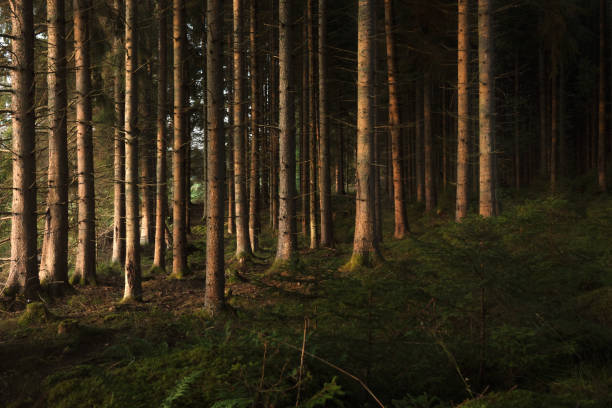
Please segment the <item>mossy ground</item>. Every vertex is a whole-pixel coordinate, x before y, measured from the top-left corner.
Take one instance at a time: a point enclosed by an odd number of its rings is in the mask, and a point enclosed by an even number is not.
[[[267,273],[274,260],[274,235],[267,231],[261,239],[262,250],[242,268],[233,263],[233,237],[226,237],[228,311],[212,320],[204,311],[203,228],[193,228],[189,260],[190,276],[174,281],[158,271],[146,272],[143,283],[144,302],[121,304],[123,277],[115,268],[98,268],[98,286],[77,286],[74,294],[45,304],[55,320],[38,319],[19,324],[23,312],[13,303],[0,310],[0,406],[98,407],[209,406],[295,406],[299,388],[301,406],[377,406],[364,388],[330,364],[359,377],[388,406],[397,408],[446,407],[609,407],[612,403],[612,324],[609,317],[612,291],[612,200],[605,197],[575,203],[560,198],[507,202],[503,216],[491,221],[470,217],[459,226],[449,221],[442,209],[436,216],[421,217],[419,207],[410,207],[411,237],[393,241],[391,212],[387,210],[384,222],[385,238],[380,251],[386,262],[347,273],[338,271],[351,258],[353,196],[334,197],[336,248],[300,251],[299,260],[281,273]],[[481,363],[481,293],[486,307],[485,361]],[[306,355],[300,378],[300,357],[304,334]],[[143,272],[150,263],[150,248],[144,249]]]

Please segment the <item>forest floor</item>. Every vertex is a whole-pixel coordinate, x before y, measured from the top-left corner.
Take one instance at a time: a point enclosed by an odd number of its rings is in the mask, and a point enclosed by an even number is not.
[[[335,249],[301,250],[299,260],[288,270],[269,272],[274,253],[274,234],[264,231],[261,250],[241,269],[232,261],[233,237],[226,237],[228,311],[212,320],[203,310],[204,227],[193,226],[189,262],[192,273],[183,280],[169,280],[165,274],[149,272],[150,248],[145,248],[143,303],[119,304],[123,290],[123,276],[117,268],[99,265],[97,286],[77,287],[75,293],[61,299],[42,301],[49,313],[27,318],[17,303],[4,303],[0,311],[0,405],[10,407],[252,407],[321,406],[423,408],[460,406],[472,408],[535,407],[610,407],[612,401],[612,198],[594,196],[579,202],[558,198],[507,201],[503,216],[488,221],[472,216],[459,225],[449,221],[443,209],[433,217],[422,216],[420,207],[410,208],[411,236],[398,241],[385,234],[382,250],[385,261],[375,267],[346,272],[338,271],[350,258],[353,229],[353,196],[334,197]],[[384,231],[392,231],[391,211],[385,211]]]

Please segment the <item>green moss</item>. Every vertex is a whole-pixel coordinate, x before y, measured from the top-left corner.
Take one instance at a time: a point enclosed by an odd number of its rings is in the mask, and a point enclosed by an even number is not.
[[[54,320],[54,316],[50,313],[46,306],[41,302],[33,302],[28,304],[24,312],[19,319],[19,323],[22,325],[39,324],[48,322]]]

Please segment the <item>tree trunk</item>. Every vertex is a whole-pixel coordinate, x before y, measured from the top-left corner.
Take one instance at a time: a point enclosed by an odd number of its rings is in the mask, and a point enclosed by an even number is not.
[[[370,0],[359,0],[358,13],[358,50],[357,107],[357,140],[356,177],[357,181],[355,231],[352,257],[347,266],[349,270],[358,266],[371,264],[374,259],[379,257],[377,240],[375,235],[374,180],[373,164],[374,160],[373,138],[374,134],[374,106],[373,102],[374,84],[374,2]]]
[[[291,9],[292,2],[288,0],[279,0],[279,127],[280,131],[279,144],[279,193],[278,238],[276,258],[276,262],[289,262],[293,257],[297,248],[295,214],[295,139],[294,106],[292,72]]]
[[[89,0],[73,0],[74,16],[75,61],[77,102],[76,107],[77,131],[77,160],[78,182],[78,241],[73,282],[82,284],[93,283],[96,279],[96,254],[94,178],[92,123],[90,61],[89,48],[90,44],[89,27],[89,10],[91,6]]]
[[[538,73],[539,77],[538,81],[539,85],[539,97],[540,141],[540,165],[539,172],[542,179],[546,174],[548,161],[547,148],[547,137],[546,118],[547,114],[546,101],[546,84],[545,73],[546,71],[544,55],[544,51],[540,45],[538,56],[538,63],[539,69]]]
[[[139,203],[138,178],[138,139],[136,127],[137,112],[137,85],[136,70],[138,66],[137,61],[137,52],[136,5],[135,0],[126,0],[125,48],[126,46],[125,61],[125,151],[126,156],[125,163],[126,235],[125,284],[123,301],[134,300],[138,301],[142,300],[140,253]]]
[[[43,261],[41,259],[40,278],[41,283],[51,285],[60,289],[68,283],[68,172],[67,131],[66,117],[67,111],[66,64],[65,21],[65,6],[63,0],[48,0],[47,5],[48,56],[48,65],[49,73],[47,74],[49,119],[50,123],[49,142],[48,193],[47,201],[48,209],[47,217],[48,227],[45,231]]]
[[[317,160],[316,137],[316,122],[315,100],[316,96],[315,85],[315,69],[314,36],[313,0],[307,0],[307,33],[308,55],[308,83],[309,97],[308,102],[309,106],[308,127],[309,142],[308,140],[309,154],[309,202],[310,248],[314,250],[318,246],[317,223],[317,187],[316,178]]]
[[[242,0],[233,0],[233,57],[234,73],[233,112],[234,122],[233,131],[234,149],[233,148],[234,159],[235,214],[236,232],[236,258],[241,259],[251,253],[248,224],[248,211],[246,181],[245,148],[244,139],[245,117],[243,110],[244,98],[243,80],[244,72],[244,67],[242,47],[242,27],[243,23],[242,14]]]
[[[153,121],[152,103],[144,103],[136,106],[141,109],[142,120],[138,132],[141,136],[139,142],[139,151],[141,179],[140,185],[142,201],[141,203],[142,213],[142,222],[140,234],[140,241],[142,245],[149,245],[153,243],[155,238],[155,191],[153,187],[155,183],[155,140],[153,136],[154,132],[152,125]],[[141,70],[140,79],[144,89],[142,94],[144,101],[152,101],[153,97],[152,93],[153,79],[151,60],[147,57],[143,56],[140,61]],[[147,38],[145,42],[145,46],[147,50],[153,50]],[[146,16],[153,10],[143,10]]]
[[[182,278],[187,271],[186,240],[186,213],[185,168],[186,150],[185,123],[184,90],[184,51],[185,43],[184,0],[173,0],[173,50],[174,54],[173,67],[174,97],[174,116],[173,161],[173,261],[172,276],[178,279]]]
[[[520,134],[519,97],[519,56],[517,51],[515,56],[514,79],[514,142],[514,176],[515,188],[519,191],[521,184],[520,152],[519,138]]]
[[[558,152],[557,154],[558,134],[558,97],[557,92],[558,88],[557,81],[558,76],[557,71],[556,61],[553,61],[552,67],[551,88],[551,126],[550,163],[550,189],[553,194],[557,191],[557,174],[558,176],[557,162]]]
[[[433,149],[432,130],[431,107],[431,76],[427,73],[426,73],[423,85],[423,118],[424,124],[423,128],[424,138],[424,154],[425,202],[426,212],[432,212],[435,206],[435,194],[433,170]]]
[[[344,157],[345,153],[344,140],[344,126],[341,125],[338,130],[339,136],[339,151],[337,156],[336,177],[336,193],[342,195],[346,194],[345,188],[344,173]]]
[[[114,8],[116,15],[116,24],[117,24],[113,46],[113,52],[115,64],[114,69],[115,74],[113,79],[114,85],[114,167],[113,198],[114,202],[112,263],[120,265],[123,267],[125,259],[125,186],[124,182],[125,164],[124,117],[124,108],[122,76],[122,68],[124,60],[122,38],[124,34],[121,29],[123,18],[121,0],[114,0]]]
[[[300,140],[301,144],[300,149],[300,186],[301,208],[302,212],[301,221],[301,227],[302,233],[305,237],[309,237],[310,215],[309,205],[310,201],[309,165],[310,167],[309,148],[309,134],[310,124],[309,97],[311,88],[309,84],[309,58],[308,47],[304,47],[302,63],[302,79],[301,83],[302,87],[301,114],[301,129]],[[307,42],[308,34],[308,18],[303,21],[303,37]],[[308,2],[305,6],[308,7]]]
[[[164,271],[166,263],[165,256],[166,247],[165,236],[165,221],[168,213],[167,190],[167,165],[166,152],[167,148],[166,135],[167,101],[166,95],[167,91],[167,31],[166,12],[167,0],[158,0],[157,7],[159,28],[158,41],[158,73],[157,106],[157,141],[156,164],[156,196],[155,241],[153,266]]]
[[[421,80],[416,80],[415,107],[415,170],[416,182],[415,180],[416,198],[417,202],[422,203],[424,200],[424,171],[423,160],[424,156],[423,149],[423,137],[421,124],[422,120],[423,100],[423,88]]]
[[[206,310],[213,315],[224,307],[225,272],[224,263],[224,243],[223,239],[224,217],[225,158],[224,133],[223,59],[223,6],[221,0],[207,0],[207,20],[208,24],[207,45],[207,85],[209,100],[207,105],[208,129],[208,200],[206,258],[206,273],[205,306]]]
[[[605,0],[600,0],[600,22],[599,77],[599,98],[598,131],[597,162],[598,186],[600,191],[605,192],[607,187],[606,172],[606,104],[605,92],[606,90],[605,75],[605,10]]]
[[[251,105],[251,152],[249,194],[249,234],[252,252],[257,251],[259,246],[260,222],[259,210],[260,208],[259,197],[260,179],[259,174],[260,160],[259,153],[260,147],[259,112],[260,108],[259,103],[259,78],[257,58],[257,0],[250,0],[250,31],[249,35],[250,47]]]
[[[479,65],[479,133],[480,155],[479,164],[480,168],[479,181],[479,212],[482,217],[491,217],[494,212],[493,181],[493,154],[492,150],[494,133],[494,77],[492,73],[492,62],[493,52],[492,48],[491,13],[491,0],[478,0],[478,13],[479,53],[478,57]]]
[[[36,187],[34,87],[34,45],[33,6],[31,0],[15,0],[9,1],[12,31],[11,51],[14,58],[14,68],[11,72],[12,95],[11,100],[13,113],[12,118],[13,184],[11,234],[10,238],[11,248],[11,255],[9,275],[2,293],[11,296],[17,293],[24,293],[27,299],[35,300],[39,287],[39,281],[37,263]]]
[[[326,0],[319,0],[318,21],[318,30],[319,86],[319,186],[320,208],[320,245],[323,247],[331,247],[333,244],[333,233],[331,199],[331,187],[328,126],[327,111],[327,57],[325,48],[327,40],[327,31]]]

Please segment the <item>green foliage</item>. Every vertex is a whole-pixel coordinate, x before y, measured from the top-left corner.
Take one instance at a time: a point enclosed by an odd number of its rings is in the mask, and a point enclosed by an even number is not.
[[[312,408],[324,406],[332,406],[328,404],[332,403],[337,406],[345,406],[339,398],[346,394],[345,393],[340,385],[336,383],[336,377],[333,377],[331,381],[324,384],[323,388],[318,392],[314,395],[307,401],[301,405],[305,408]]]
[[[192,384],[203,372],[202,370],[197,370],[182,379],[163,402],[161,406],[163,408],[171,408],[173,403],[174,402],[185,395]]]

